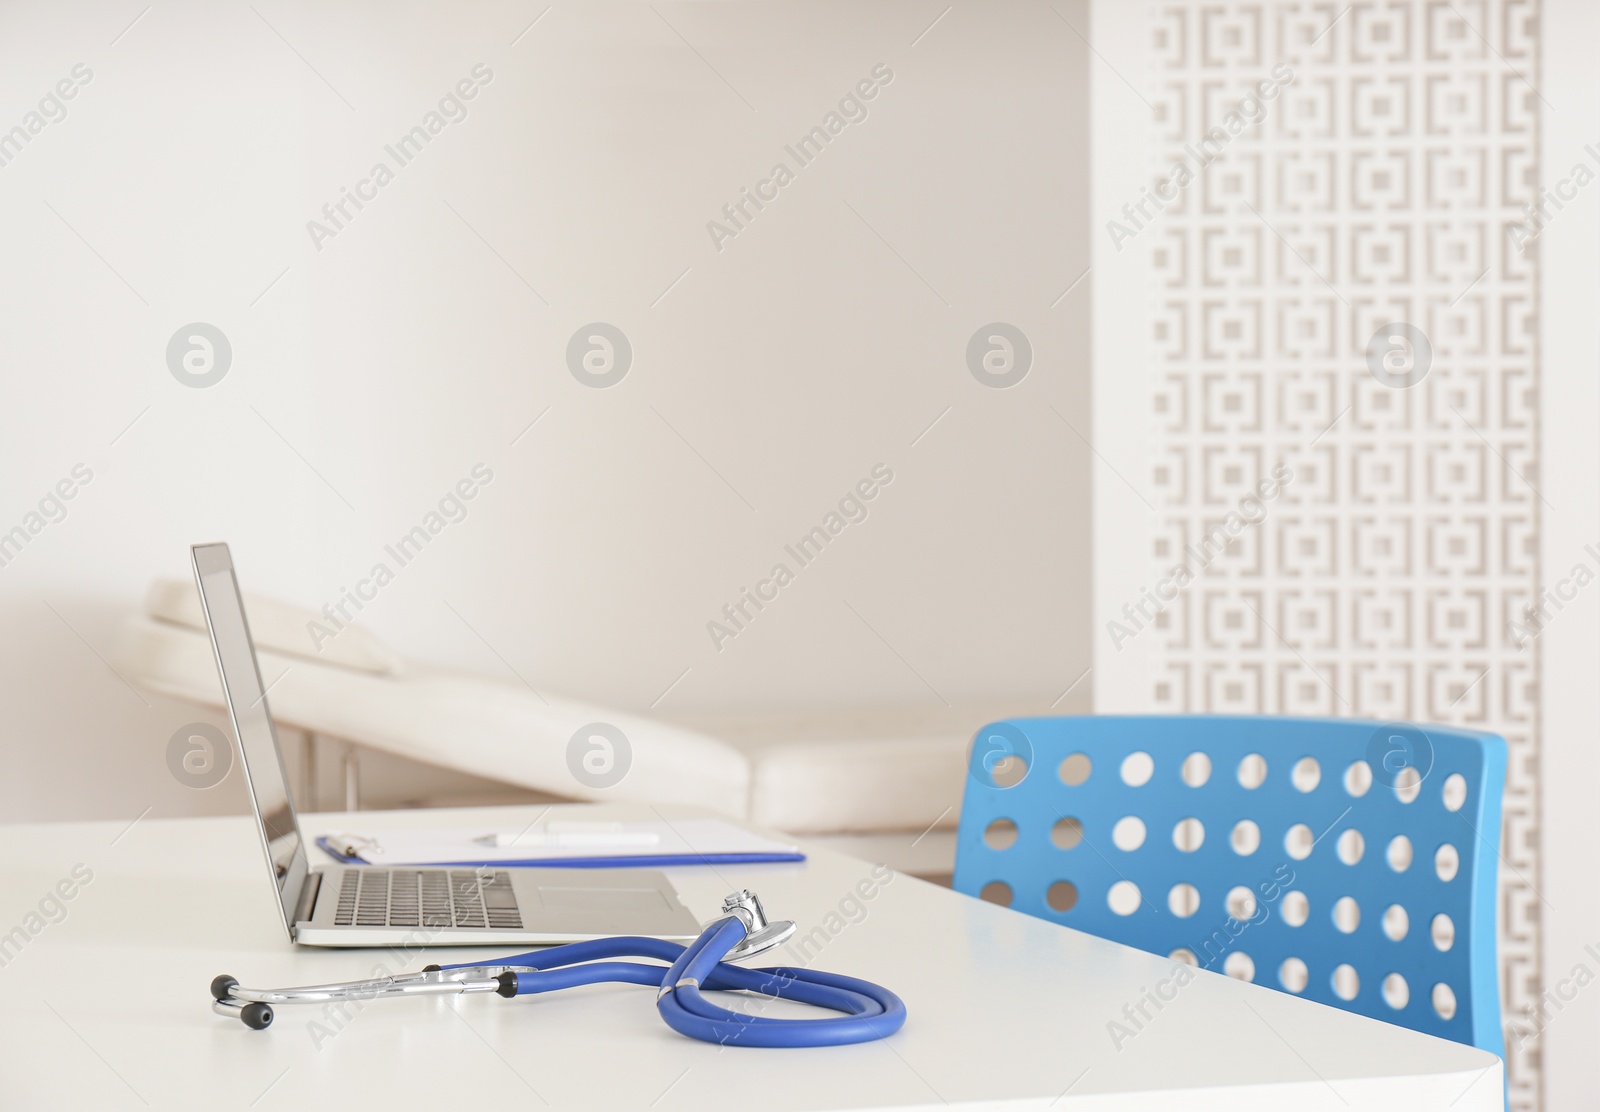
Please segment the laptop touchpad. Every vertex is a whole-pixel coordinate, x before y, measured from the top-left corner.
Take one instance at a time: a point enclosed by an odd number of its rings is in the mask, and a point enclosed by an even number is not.
[[[685,930],[681,906],[676,908],[661,890],[648,887],[607,887],[596,884],[572,885],[540,884],[534,889],[538,904],[533,908],[524,908],[524,924],[532,929],[587,934],[656,933]],[[692,934],[695,928],[690,918],[688,928]]]

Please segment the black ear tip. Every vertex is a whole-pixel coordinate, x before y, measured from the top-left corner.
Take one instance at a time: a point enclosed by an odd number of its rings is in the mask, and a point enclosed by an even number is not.
[[[235,977],[223,974],[213,979],[210,986],[211,993],[216,1000],[224,1000],[230,995],[232,988],[236,987],[239,983]]]
[[[241,1020],[249,1027],[256,1030],[263,1030],[273,1022],[273,1012],[270,1006],[259,1002],[247,1004],[241,1011]]]

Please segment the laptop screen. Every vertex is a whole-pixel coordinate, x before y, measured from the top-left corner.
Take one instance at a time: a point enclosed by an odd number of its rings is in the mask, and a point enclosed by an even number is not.
[[[245,774],[286,925],[293,937],[294,917],[309,867],[289,789],[228,546],[222,542],[191,547],[197,584]]]

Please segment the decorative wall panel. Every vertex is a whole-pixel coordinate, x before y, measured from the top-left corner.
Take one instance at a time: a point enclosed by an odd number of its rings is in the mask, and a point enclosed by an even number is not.
[[[1185,564],[1195,581],[1152,604],[1135,635],[1154,639],[1149,703],[1161,711],[1321,714],[1458,723],[1503,732],[1511,748],[1502,843],[1500,949],[1512,1104],[1522,1110],[1540,1106],[1538,1037],[1527,1037],[1541,990],[1539,939],[1537,640],[1520,648],[1511,625],[1538,596],[1539,480],[1533,247],[1507,231],[1524,223],[1537,189],[1537,3],[1171,3],[1152,8],[1152,65],[1143,89],[1155,110],[1151,194],[1130,199],[1112,234],[1137,240],[1152,264],[1151,498],[1159,513],[1149,558],[1152,582]],[[1251,492],[1279,466],[1289,469],[1276,497],[1255,502]]]

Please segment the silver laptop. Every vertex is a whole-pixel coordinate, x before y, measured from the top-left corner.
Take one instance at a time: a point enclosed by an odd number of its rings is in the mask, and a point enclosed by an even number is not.
[[[228,546],[215,543],[192,546],[192,560],[200,597],[261,838],[288,935],[293,942],[318,946],[441,945],[570,942],[623,934],[682,940],[696,936],[701,928],[662,872],[649,869],[585,869],[581,868],[309,866]]]

